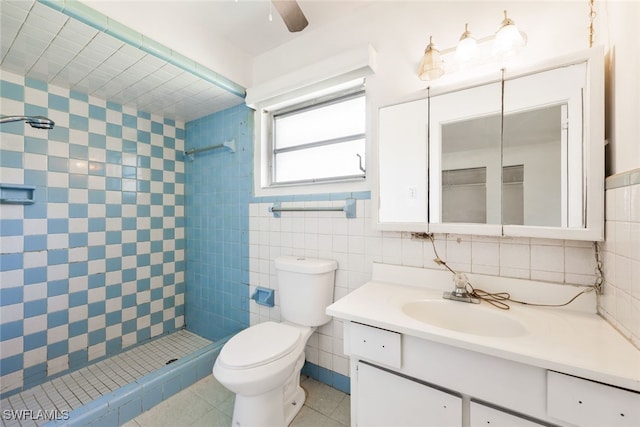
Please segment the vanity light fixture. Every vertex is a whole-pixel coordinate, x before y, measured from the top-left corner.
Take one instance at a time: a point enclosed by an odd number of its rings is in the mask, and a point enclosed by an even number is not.
[[[506,15],[508,11],[504,10],[504,18],[495,34],[477,39],[469,30],[468,24],[465,24],[465,29],[460,38],[458,44],[455,48],[448,48],[441,51],[437,49],[431,36],[429,43],[424,52],[418,73],[419,78],[426,81],[434,80],[445,74],[444,64],[440,56],[441,54],[445,55],[455,51],[455,56],[459,65],[462,66],[479,57],[479,45],[488,42],[493,41],[493,56],[498,59],[509,57],[517,53],[518,49],[525,46],[527,41],[526,35],[517,28],[514,21]]]
[[[468,28],[468,22],[465,25],[465,30],[461,36],[459,40],[458,44],[456,48],[456,58],[460,63],[464,63],[476,57],[478,53],[477,41]]]
[[[433,42],[433,38],[431,35],[430,38],[429,43],[426,48],[418,71],[418,75],[421,80],[427,81],[434,80],[442,76],[445,72],[442,61],[440,57],[440,52]]]
[[[516,49],[525,45],[526,41],[525,37],[517,28],[514,21],[507,16],[507,11],[504,9],[504,18],[499,27],[496,33],[493,47],[494,55],[499,56],[506,56],[515,53]]]

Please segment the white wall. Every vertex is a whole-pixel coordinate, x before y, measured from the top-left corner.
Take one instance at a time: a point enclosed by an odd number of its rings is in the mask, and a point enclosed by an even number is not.
[[[369,42],[377,51],[377,73],[367,81],[371,117],[376,117],[377,108],[424,89],[427,85],[416,77],[416,70],[430,34],[442,49],[455,46],[466,21],[478,36],[492,35],[501,19],[504,2],[429,2],[383,2],[366,5],[331,25],[308,32],[297,39],[255,58],[253,69],[253,85],[259,84]],[[433,268],[433,253],[429,244],[412,240],[402,233],[375,231],[371,225],[371,201],[358,201],[358,219],[346,220],[332,213],[290,214],[277,221],[267,214],[268,204],[252,204],[250,212],[250,252],[251,286],[276,287],[272,260],[279,254],[293,254],[337,259],[340,265],[336,286],[336,300],[370,279],[371,262],[379,262]],[[540,239],[517,239],[470,236],[440,235],[438,242],[440,255],[455,269],[511,277],[519,277],[573,284],[592,284],[594,280],[594,253],[590,243]],[[639,63],[637,42],[640,38],[640,2],[610,0],[597,2],[596,43],[605,45],[605,51],[613,51],[610,72],[613,81],[609,95],[610,172],[622,172],[640,167],[640,120],[640,98]],[[531,63],[588,48],[589,4],[585,1],[508,2],[509,15],[528,36],[528,44],[520,62]],[[340,322],[335,320],[315,333],[306,349],[309,362],[348,376],[348,363],[342,352],[342,330]],[[266,309],[251,303],[251,325],[269,319],[279,320],[279,308]],[[622,326],[633,324],[627,310],[620,315]],[[618,311],[610,310],[606,317],[615,324]],[[375,135],[370,141],[369,153],[375,152]],[[367,159],[371,171],[376,159]],[[473,70],[463,77],[473,78]],[[637,301],[633,313],[637,321]]]
[[[416,77],[416,73],[421,57],[431,34],[441,50],[455,46],[467,22],[478,37],[494,34],[503,17],[504,2],[461,1],[452,2],[420,1],[416,2],[400,1],[370,3],[333,24],[313,30],[290,42],[255,58],[253,70],[253,85],[259,84],[301,67],[307,66],[343,51],[369,43],[378,51],[377,61],[378,69],[375,77],[368,79],[368,90],[376,104],[388,102],[405,94],[424,89],[427,85]],[[528,36],[528,45],[522,58],[525,63],[561,55],[588,47],[586,22],[588,22],[588,2],[537,2],[509,2],[508,7],[509,15]]]
[[[602,3],[598,9],[598,42],[606,46],[608,51],[608,59],[606,71],[608,80],[607,91],[607,124],[606,131],[609,144],[607,151],[607,176],[640,168],[640,98],[640,49],[637,44],[640,39],[640,2],[631,0],[609,0]]]

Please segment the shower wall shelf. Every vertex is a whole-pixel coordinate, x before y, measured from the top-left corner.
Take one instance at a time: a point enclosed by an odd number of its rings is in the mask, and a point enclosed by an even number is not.
[[[34,198],[35,187],[33,186],[17,184],[0,184],[0,204],[16,204],[29,205],[35,203]]]
[[[282,207],[280,202],[276,202],[269,209],[276,219],[281,217],[281,212],[300,212],[323,211],[333,211],[344,212],[347,219],[356,218],[356,199],[345,199],[345,205],[341,207],[330,206],[320,207]]]
[[[228,148],[231,153],[235,153],[236,149],[236,144],[235,139],[232,139],[216,145],[200,148],[187,150],[183,153],[193,162],[195,154],[211,150],[222,148]]]

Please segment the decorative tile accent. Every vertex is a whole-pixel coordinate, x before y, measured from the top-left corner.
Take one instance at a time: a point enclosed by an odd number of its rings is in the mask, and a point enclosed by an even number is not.
[[[0,393],[3,397],[71,368],[76,368],[103,356],[114,354],[135,343],[181,328],[184,324],[185,257],[184,216],[184,125],[91,96],[81,96],[68,90],[3,71],[1,79],[3,113],[46,115],[57,123],[52,131],[33,129],[21,122],[0,125],[3,144],[0,167],[0,182],[35,185],[35,204],[27,206],[2,205],[0,235],[0,367]],[[148,133],[154,123],[162,123],[157,138],[137,137]]]

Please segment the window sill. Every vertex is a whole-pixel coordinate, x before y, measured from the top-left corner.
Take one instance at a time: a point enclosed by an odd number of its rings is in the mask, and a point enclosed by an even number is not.
[[[269,187],[261,187],[258,183],[254,183],[254,197],[258,198],[263,197],[277,197],[286,196],[309,195],[321,194],[340,193],[363,192],[371,191],[370,185],[368,180],[357,179],[359,180],[310,184],[285,185],[281,185]]]

